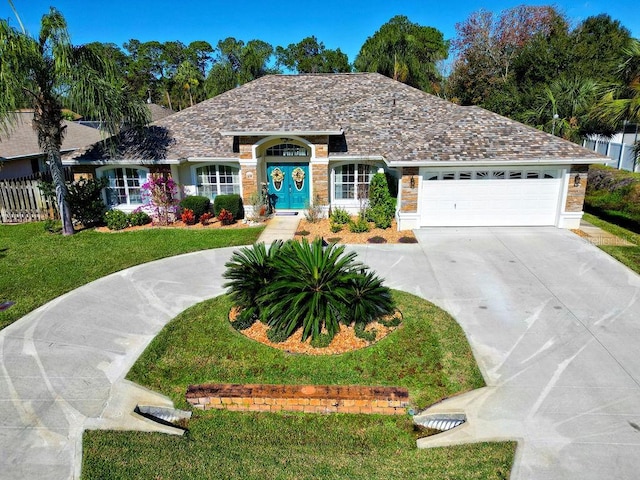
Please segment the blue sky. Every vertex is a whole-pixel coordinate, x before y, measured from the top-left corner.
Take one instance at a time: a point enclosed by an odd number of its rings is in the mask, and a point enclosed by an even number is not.
[[[285,0],[277,1],[258,0],[226,1],[109,0],[104,2],[72,0],[14,0],[14,4],[28,31],[37,35],[40,17],[53,5],[62,12],[67,20],[73,43],[80,44],[95,41],[115,43],[120,46],[129,39],[168,41],[179,40],[186,44],[196,40],[206,40],[214,46],[220,40],[230,36],[242,40],[261,39],[275,46],[295,43],[313,34],[329,48],[340,48],[353,61],[364,41],[393,16],[399,14],[406,15],[412,22],[437,28],[449,39],[455,37],[455,23],[464,21],[472,12],[482,8],[496,12],[523,3],[522,1],[466,1],[462,2],[419,0],[326,0],[319,2]],[[552,3],[575,24],[587,17],[605,12],[629,29],[634,37],[640,38],[640,8],[637,0],[610,0],[606,1],[557,1]],[[18,25],[7,1],[0,0],[0,18],[9,19],[12,25]],[[551,2],[523,2],[531,5],[543,5]]]

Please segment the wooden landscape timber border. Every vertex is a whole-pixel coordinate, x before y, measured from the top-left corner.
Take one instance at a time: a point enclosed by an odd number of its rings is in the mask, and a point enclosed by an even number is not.
[[[195,408],[204,410],[215,409],[223,409],[237,411],[262,411],[266,412],[287,411],[296,411],[308,413],[334,413],[402,415],[407,413],[409,402],[407,389],[394,387],[340,386],[308,385],[271,385],[249,384],[206,384],[202,385],[189,385],[186,394],[186,399]]]

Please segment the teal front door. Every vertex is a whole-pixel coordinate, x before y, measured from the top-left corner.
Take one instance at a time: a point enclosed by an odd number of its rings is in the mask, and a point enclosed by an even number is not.
[[[268,189],[274,208],[279,209],[304,209],[309,199],[309,188],[308,163],[294,162],[296,163],[268,163],[267,166]]]

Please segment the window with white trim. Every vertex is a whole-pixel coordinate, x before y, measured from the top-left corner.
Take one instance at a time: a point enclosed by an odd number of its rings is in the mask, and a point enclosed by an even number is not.
[[[240,194],[240,181],[239,168],[226,165],[208,165],[196,169],[197,185],[197,189],[198,195],[206,196],[212,200],[218,195],[229,194]]]
[[[109,206],[122,205],[138,205],[142,204],[141,187],[147,180],[147,171],[142,169],[121,167],[108,169],[103,171],[102,175],[108,179],[108,186],[106,189],[107,202]]]
[[[368,198],[369,190],[369,185],[374,173],[370,165],[362,164],[346,164],[335,168],[334,187],[334,192],[335,199],[350,199],[355,200]]]

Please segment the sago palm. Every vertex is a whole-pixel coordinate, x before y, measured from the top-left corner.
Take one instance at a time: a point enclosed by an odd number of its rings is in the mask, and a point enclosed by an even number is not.
[[[261,297],[264,293],[267,286],[274,281],[278,262],[283,248],[283,242],[276,239],[267,250],[265,243],[258,243],[251,247],[243,248],[233,253],[230,260],[225,265],[227,269],[222,276],[229,280],[222,286],[229,289],[229,294],[234,304],[240,308],[239,319],[243,325],[249,325],[253,320],[264,317],[261,307]]]
[[[349,318],[347,305],[351,301],[352,287],[351,283],[362,265],[355,261],[355,253],[344,253],[345,247],[332,244],[323,249],[321,238],[309,244],[305,239],[302,243],[294,242],[288,243],[287,255],[280,256],[275,280],[267,286],[262,302],[269,325],[276,330],[289,336],[301,326],[303,341],[309,337],[318,338],[324,329],[333,337],[339,329],[339,324]]]
[[[107,135],[112,135],[120,131],[123,125],[145,124],[148,119],[148,111],[142,103],[132,101],[116,67],[109,58],[98,56],[92,48],[83,46],[76,47],[71,44],[65,19],[56,9],[52,8],[42,18],[38,37],[33,37],[24,30],[16,30],[5,20],[0,20],[0,127],[9,135],[16,120],[14,114],[19,108],[30,107],[34,110],[33,125],[53,178],[57,202],[63,225],[63,233],[68,235],[74,233],[63,174],[60,149],[65,132],[62,114],[63,106],[101,122]]]

